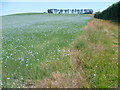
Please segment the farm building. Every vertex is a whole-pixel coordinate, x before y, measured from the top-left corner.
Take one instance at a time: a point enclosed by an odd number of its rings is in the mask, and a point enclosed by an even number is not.
[[[93,10],[91,9],[48,9],[48,13],[59,14],[63,13],[64,14],[92,14],[93,12]]]

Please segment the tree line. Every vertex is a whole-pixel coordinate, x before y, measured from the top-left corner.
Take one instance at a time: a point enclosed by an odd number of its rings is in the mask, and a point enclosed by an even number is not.
[[[115,21],[120,22],[120,1],[118,2],[113,4],[109,7],[103,11],[101,12],[96,12],[94,16],[95,18],[102,19]]]
[[[91,9],[48,9],[47,12],[49,13],[53,13],[57,14],[58,13],[59,14],[63,13],[72,14],[92,14],[93,12],[93,10]]]

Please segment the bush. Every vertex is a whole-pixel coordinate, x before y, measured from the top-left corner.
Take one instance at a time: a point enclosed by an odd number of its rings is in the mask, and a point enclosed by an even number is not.
[[[96,12],[94,16],[96,18],[102,19],[115,21],[120,22],[120,17],[119,13],[118,13],[120,9],[119,10],[120,2],[120,1],[112,5],[103,11],[101,12]]]

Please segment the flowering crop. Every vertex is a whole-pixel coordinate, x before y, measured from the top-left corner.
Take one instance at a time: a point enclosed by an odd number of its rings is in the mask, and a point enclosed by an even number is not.
[[[3,84],[2,82],[3,87],[24,87],[26,80],[30,79],[34,80],[39,78],[39,79],[43,78],[46,74],[44,75],[40,67],[41,64],[45,62],[52,62],[57,60],[57,61],[61,60],[61,52],[64,47],[69,47],[69,44],[80,34],[83,27],[87,22],[90,18],[89,16],[81,15],[56,15],[46,14],[42,14],[40,15],[19,15],[7,16],[3,16],[3,29],[2,33],[3,37],[2,54],[2,58],[3,78]],[[48,69],[49,72],[49,67],[46,69],[46,73]]]

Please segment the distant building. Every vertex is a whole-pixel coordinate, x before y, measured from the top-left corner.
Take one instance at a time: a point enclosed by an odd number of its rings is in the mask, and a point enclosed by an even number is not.
[[[48,9],[47,11],[48,13],[59,14],[92,14],[93,12],[93,10],[91,9]]]

